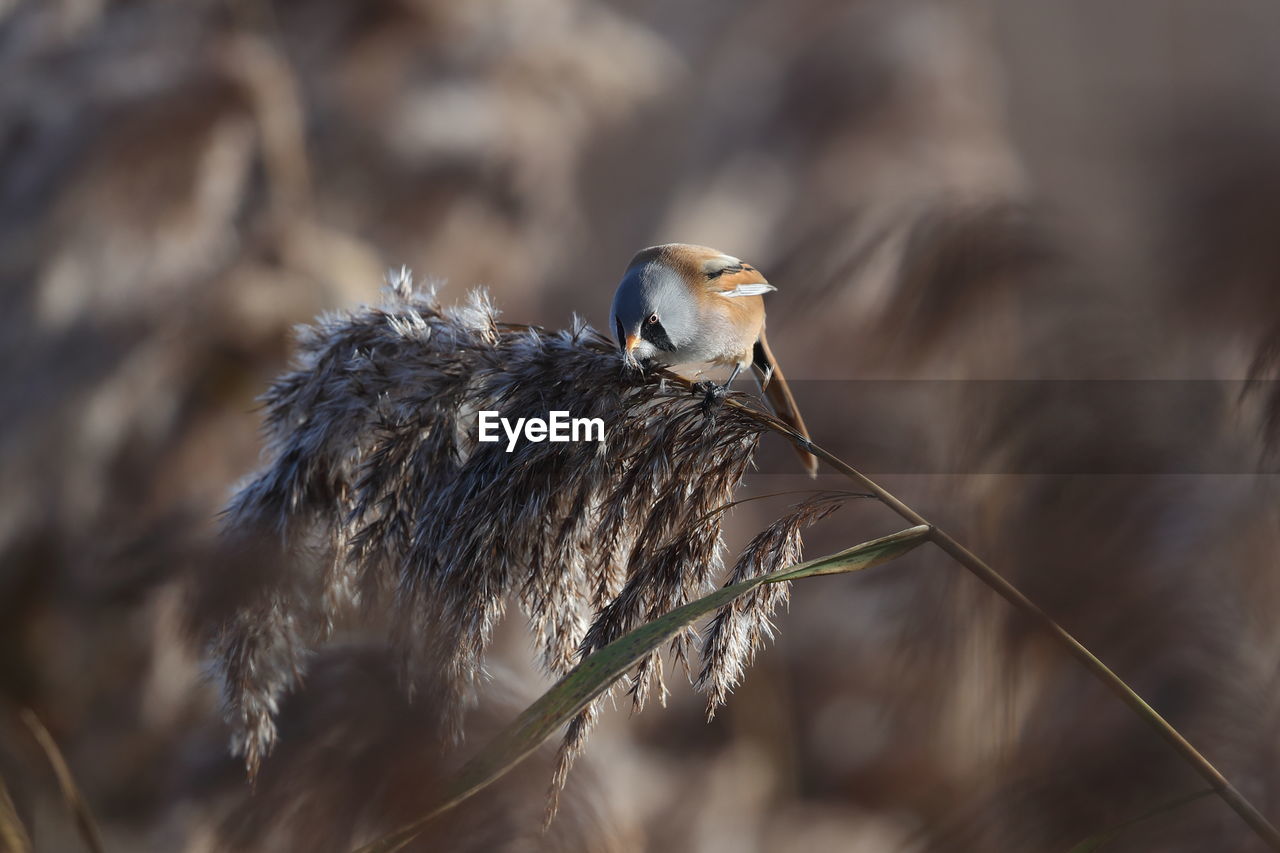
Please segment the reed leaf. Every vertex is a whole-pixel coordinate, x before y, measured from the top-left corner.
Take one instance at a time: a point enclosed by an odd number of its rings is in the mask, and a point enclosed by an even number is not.
[[[446,786],[439,804],[418,820],[361,848],[356,853],[392,853],[412,841],[429,821],[464,801],[515,767],[634,665],[688,625],[759,586],[866,569],[893,560],[925,542],[932,528],[922,524],[825,556],[721,588],[620,637],[587,657],[468,761]]]
[[[1082,840],[1071,848],[1067,853],[1094,853],[1121,834],[1125,830],[1135,825],[1215,793],[1213,789],[1208,788],[1177,797],[1116,826]]]

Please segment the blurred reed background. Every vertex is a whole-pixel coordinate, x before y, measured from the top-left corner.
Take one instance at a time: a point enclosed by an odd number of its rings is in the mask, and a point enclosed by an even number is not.
[[[429,700],[407,705],[378,646],[357,633],[326,649],[282,712],[280,745],[250,794],[189,629],[209,602],[185,594],[192,578],[238,583],[234,567],[216,559],[214,515],[257,462],[259,417],[253,400],[284,369],[293,323],[374,299],[388,265],[445,280],[444,301],[460,300],[468,287],[487,285],[506,319],[565,327],[573,311],[603,329],[612,290],[631,253],[670,240],[706,243],[752,260],[780,287],[770,300],[770,337],[816,436],[860,467],[916,458],[921,472],[882,479],[1019,584],[1166,714],[1273,820],[1280,818],[1280,582],[1274,476],[1251,475],[1280,436],[1280,398],[1263,385],[1208,413],[1182,395],[1057,405],[1041,380],[1269,380],[1280,362],[1280,9],[1265,1],[757,0],[753,2],[12,0],[0,2],[0,774],[41,851],[80,848],[57,786],[16,710],[34,709],[64,750],[112,850],[344,850],[350,828],[414,817],[451,759],[439,753]],[[703,723],[702,697],[674,684],[669,708],[606,714],[546,836],[538,835],[548,759],[542,756],[432,829],[420,850],[1064,851],[1083,836],[1202,786],[1156,738],[1074,663],[939,554],[923,552],[865,575],[804,583],[796,590],[778,637],[713,724]],[[1262,849],[1216,799],[1203,799],[1126,832],[1114,851],[1244,851]],[[468,725],[470,743],[506,720],[545,688],[524,625],[510,618],[489,658],[490,692]],[[941,383],[907,407],[860,407],[852,380],[1036,380],[976,396],[963,381]],[[892,529],[883,509],[842,509],[840,520],[814,530],[812,556]],[[764,501],[739,508],[731,519],[735,546],[778,512]],[[807,488],[803,477],[768,473],[749,489]]]

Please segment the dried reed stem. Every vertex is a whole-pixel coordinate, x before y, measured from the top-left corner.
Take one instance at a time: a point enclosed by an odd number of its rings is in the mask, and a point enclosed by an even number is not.
[[[930,538],[936,545],[1055,639],[1132,710],[1155,730],[1273,850],[1280,851],[1280,833],[1254,805],[1170,723],[1166,720],[1120,677],[1039,607],[984,561],[953,538],[877,483],[840,459],[789,428],[780,421],[774,420],[772,429],[838,470],[862,489],[866,490],[905,520],[917,525],[928,525],[931,529]],[[730,399],[728,405],[742,405]]]
[[[32,846],[30,837],[19,816],[15,805],[2,778],[0,778],[0,849],[14,853],[30,853]]]
[[[104,853],[105,849],[98,828],[66,762],[53,737],[34,712],[24,708],[20,717],[44,753],[54,772],[64,799],[72,813],[80,836],[91,853]]]

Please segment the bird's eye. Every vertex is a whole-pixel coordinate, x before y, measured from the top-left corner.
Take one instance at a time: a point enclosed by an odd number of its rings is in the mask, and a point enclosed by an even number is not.
[[[656,325],[659,321],[659,315],[656,313],[652,313],[647,319],[647,323],[651,325]]]

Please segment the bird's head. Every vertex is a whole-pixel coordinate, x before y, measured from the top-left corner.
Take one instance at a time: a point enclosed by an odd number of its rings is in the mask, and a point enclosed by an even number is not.
[[[626,358],[633,363],[649,361],[668,364],[674,361],[673,354],[695,340],[702,325],[706,304],[716,289],[715,282],[745,277],[767,285],[759,273],[736,258],[709,247],[687,244],[673,243],[648,248],[638,253],[630,262],[617,288],[612,305],[611,327]]]

